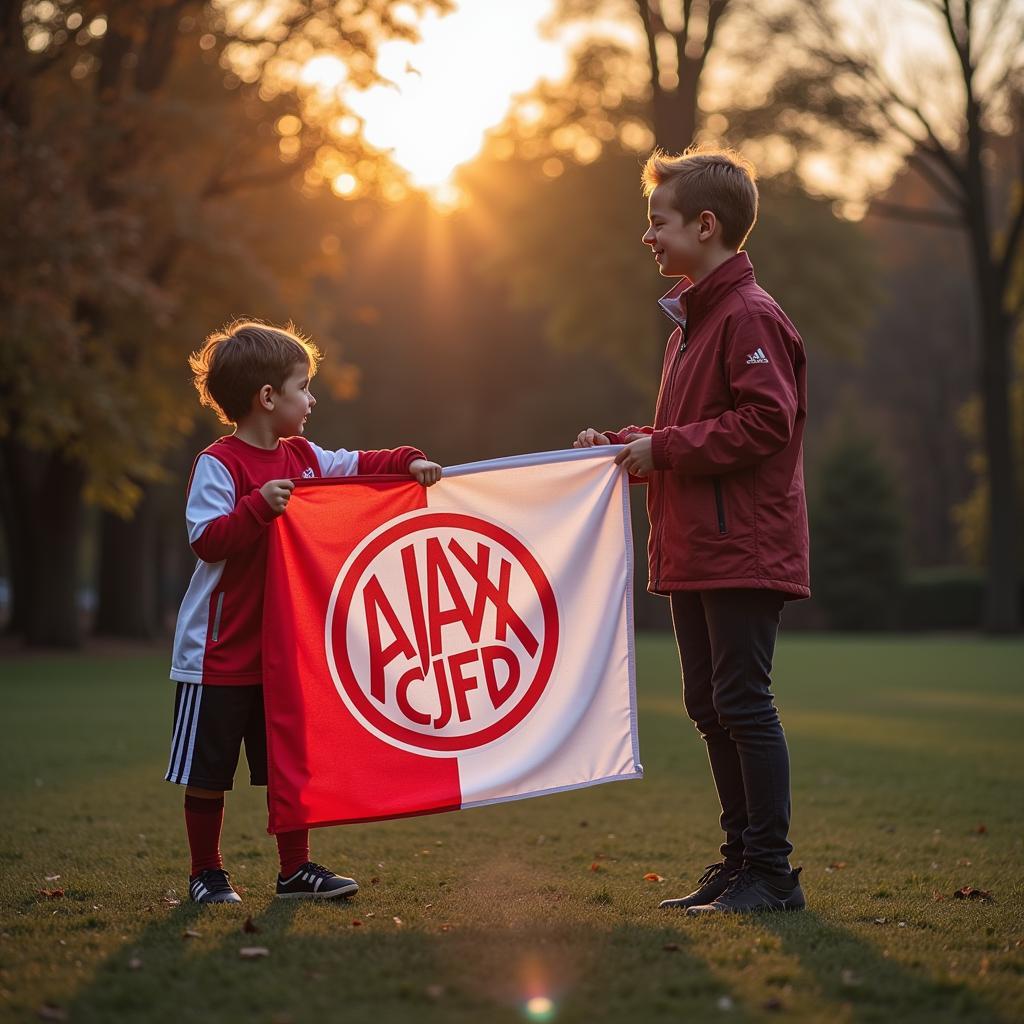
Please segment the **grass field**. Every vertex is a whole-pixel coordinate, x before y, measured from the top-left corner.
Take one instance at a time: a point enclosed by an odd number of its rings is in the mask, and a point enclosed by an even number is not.
[[[163,782],[173,685],[166,681],[166,656],[6,657],[0,667],[0,755],[5,784],[0,842],[0,1018],[5,1020],[327,1022],[714,1021],[1024,1021],[1024,643],[956,638],[783,638],[777,658],[776,690],[793,757],[795,863],[801,864],[810,908],[804,914],[698,921],[656,910],[659,899],[684,893],[705,864],[717,858],[717,812],[702,744],[682,714],[675,652],[668,637],[646,637],[639,644],[640,741],[646,779],[472,811],[314,832],[313,857],[360,880],[364,888],[350,904],[309,905],[271,899],[276,860],[261,791],[240,787],[229,799],[223,849],[245,906],[203,908],[188,904],[180,791]],[[992,892],[992,901],[959,900],[951,894],[967,885]],[[239,949],[264,946],[269,956],[243,961]]]

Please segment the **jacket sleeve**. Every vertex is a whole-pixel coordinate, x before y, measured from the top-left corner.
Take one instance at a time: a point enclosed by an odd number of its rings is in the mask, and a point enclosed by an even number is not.
[[[723,342],[723,366],[734,407],[713,418],[684,425],[661,428],[653,432],[652,455],[655,468],[693,475],[718,475],[752,465],[785,448],[792,437],[799,406],[796,363],[799,356],[795,342],[787,335],[782,324],[771,316],[754,314],[741,321]]]
[[[357,473],[361,475],[386,474],[402,474],[408,472],[410,464],[417,459],[427,458],[420,450],[410,446],[401,446],[393,449],[359,451]]]
[[[197,461],[190,484],[186,505],[186,519],[190,545],[197,556],[204,562],[216,563],[250,547],[257,541],[276,516],[257,488],[236,503],[234,483],[230,474],[219,460],[209,455],[201,455]]]
[[[653,426],[639,426],[631,425],[622,428],[616,431],[603,431],[604,436],[613,444],[625,444],[627,436],[634,433],[638,433],[650,435],[654,432]]]
[[[315,444],[309,443],[316,457],[323,477],[337,477],[359,475],[398,474],[406,473],[411,462],[418,458],[427,458],[422,452],[410,446],[404,446],[393,449],[358,451],[352,451],[341,449],[333,451],[323,449]]]

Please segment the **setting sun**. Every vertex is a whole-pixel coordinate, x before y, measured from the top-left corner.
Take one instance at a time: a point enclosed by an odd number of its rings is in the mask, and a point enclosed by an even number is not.
[[[566,70],[565,48],[539,37],[538,25],[550,12],[551,0],[519,0],[514,18],[504,16],[489,0],[464,0],[457,10],[444,17],[430,15],[421,23],[422,42],[389,41],[380,47],[379,70],[390,83],[350,94],[353,111],[363,119],[366,141],[391,155],[408,173],[413,184],[430,191],[437,201],[450,202],[454,199],[450,178],[454,168],[477,155],[487,129],[501,122],[514,94],[528,90],[540,77],[558,77]],[[305,83],[330,90],[344,82],[345,68],[341,61],[321,56],[308,62],[302,76]]]

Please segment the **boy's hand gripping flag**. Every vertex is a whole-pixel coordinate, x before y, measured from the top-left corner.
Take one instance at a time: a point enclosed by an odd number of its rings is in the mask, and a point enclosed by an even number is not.
[[[271,531],[263,631],[271,832],[449,810],[640,776],[636,724],[632,614],[632,551],[626,474],[612,461],[620,446],[501,459],[448,469],[440,482],[428,490],[407,479],[354,477],[298,482],[288,508]]]

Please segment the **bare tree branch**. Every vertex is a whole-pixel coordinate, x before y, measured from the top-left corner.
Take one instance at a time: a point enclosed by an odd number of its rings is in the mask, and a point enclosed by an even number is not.
[[[219,176],[211,179],[204,188],[199,199],[204,202],[212,198],[237,194],[243,191],[275,184],[285,181],[296,173],[296,165],[292,163],[286,164],[281,163],[277,168],[260,173],[229,179]]]
[[[935,226],[962,230],[963,220],[961,216],[950,212],[920,207],[916,207],[880,200],[871,200],[869,207],[869,212],[890,218]]]
[[[997,264],[997,270],[1002,294],[1005,296],[1010,277],[1016,261],[1024,234],[1024,199],[1018,199],[1018,208],[1007,233],[1004,250]]]
[[[711,0],[708,13],[708,22],[703,52],[700,61],[702,68],[712,48],[716,31],[724,14],[725,14],[731,0]]]

